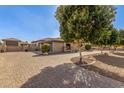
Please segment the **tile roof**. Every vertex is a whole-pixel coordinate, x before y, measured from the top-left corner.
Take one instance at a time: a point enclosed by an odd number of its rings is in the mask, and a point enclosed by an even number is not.
[[[29,44],[31,44],[27,41],[23,42],[20,42],[20,44],[27,44],[25,45]]]
[[[33,43],[38,42],[42,42],[40,43],[45,42],[64,42],[64,40],[60,38],[45,38],[40,40],[34,41],[31,42]]]
[[[21,41],[21,40],[14,38],[5,38],[7,39],[2,39],[2,41]]]

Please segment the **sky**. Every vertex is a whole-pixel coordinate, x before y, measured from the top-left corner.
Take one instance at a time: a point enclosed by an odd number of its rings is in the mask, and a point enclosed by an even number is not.
[[[42,5],[40,6],[0,6],[0,39],[7,38],[15,38],[19,39],[23,41],[29,41],[38,40],[43,38],[54,37],[59,37],[59,24],[57,20],[55,18],[55,14],[57,7],[58,6],[48,6]],[[117,12],[114,24],[114,27],[120,29],[124,29],[124,6],[116,6],[117,8]]]
[[[124,29],[124,5],[119,5],[121,6],[114,6],[117,8],[116,11],[117,12],[116,15],[114,25],[115,28],[120,29]]]

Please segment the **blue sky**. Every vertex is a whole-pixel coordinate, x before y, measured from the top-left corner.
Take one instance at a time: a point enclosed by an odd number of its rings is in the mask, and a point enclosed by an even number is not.
[[[118,9],[117,10],[116,9],[117,13],[115,18],[114,27],[118,29],[124,29],[124,5],[119,5],[121,6],[114,6]]]
[[[59,25],[56,19],[55,18],[55,13],[57,6],[47,6],[43,5],[41,6],[0,6],[0,39],[5,38],[9,38],[11,37],[18,38],[18,39],[30,41],[39,39],[43,38],[52,37],[59,37]],[[124,28],[124,6],[116,6],[117,8],[116,21],[115,19],[114,26],[119,29]]]

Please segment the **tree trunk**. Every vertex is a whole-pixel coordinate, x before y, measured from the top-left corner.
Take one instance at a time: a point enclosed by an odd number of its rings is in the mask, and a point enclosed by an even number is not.
[[[111,53],[111,44],[109,47],[109,53]]]
[[[111,49],[111,44],[109,47],[109,52]]]
[[[82,54],[81,51],[82,53],[81,48],[80,46],[79,53],[79,63],[82,63]]]
[[[83,64],[84,63],[82,59],[82,46],[83,46],[81,41],[78,41],[79,54],[79,64]]]
[[[103,54],[103,48],[101,44],[101,54]]]
[[[117,46],[114,46],[115,53],[117,50]]]

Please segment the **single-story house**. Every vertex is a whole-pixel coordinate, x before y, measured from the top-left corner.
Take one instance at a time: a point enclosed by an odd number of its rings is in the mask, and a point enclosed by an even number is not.
[[[42,50],[41,49],[42,45],[47,44],[50,46],[50,53],[56,53],[67,52],[71,52],[79,50],[78,49],[77,44],[73,43],[68,43],[64,42],[64,40],[60,38],[47,38],[39,40],[35,41],[32,41],[32,45],[34,45],[34,48]]]
[[[19,40],[15,38],[5,38],[7,39],[2,39],[4,47],[5,47],[6,51],[21,51],[22,49],[22,47],[20,45],[21,40]]]
[[[70,52],[77,51],[78,49],[77,44],[73,43],[66,43],[63,39],[59,38],[47,38],[35,41],[33,41],[30,43],[21,41],[21,40],[14,38],[5,38],[7,39],[2,39],[3,43],[0,47],[0,51],[1,50],[5,49],[3,50],[7,52],[14,51],[26,51],[24,50],[33,51],[41,51],[42,47],[41,49],[42,45],[47,44],[50,46],[50,53],[55,53]]]
[[[32,49],[31,50],[31,45],[32,44],[28,43],[28,41],[24,41],[26,42],[21,42],[19,43],[22,49],[22,51],[31,51]]]
[[[2,39],[2,43],[3,42],[1,46],[0,45],[0,49],[6,51],[4,52],[9,52],[20,51],[31,50],[30,45],[27,41],[25,42],[22,41],[18,39],[14,38],[5,38],[7,39]]]

